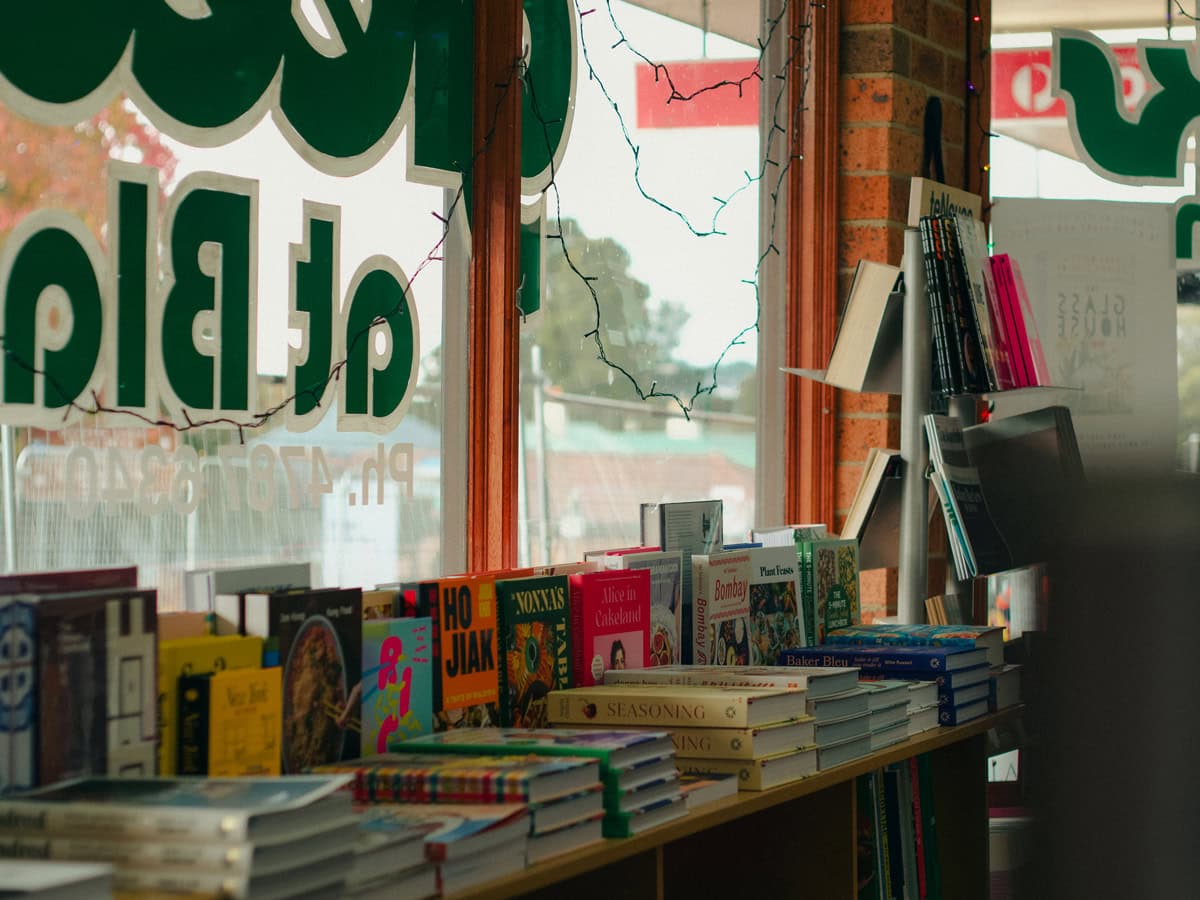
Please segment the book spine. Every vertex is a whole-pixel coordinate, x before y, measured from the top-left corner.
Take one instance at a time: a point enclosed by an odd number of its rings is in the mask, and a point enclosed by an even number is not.
[[[802,614],[804,619],[805,639],[806,646],[815,646],[818,642],[818,634],[816,592],[814,574],[813,553],[814,545],[813,541],[801,541],[800,546],[799,565],[801,574]]]
[[[926,867],[926,849],[924,843],[924,828],[922,814],[919,771],[916,757],[910,757],[905,762],[909,770],[908,786],[911,792],[917,883],[917,900],[928,900],[928,891]]]
[[[114,892],[123,893],[161,892],[171,894],[194,894],[227,897],[249,897],[249,881],[248,877],[216,872],[186,872],[170,869],[133,868],[121,866],[115,869],[113,875]]]
[[[442,637],[440,624],[441,618],[439,587],[437,581],[418,585],[418,613],[430,617],[431,653],[433,661],[433,707],[436,723],[439,719],[437,714],[443,712],[443,678],[441,644]]]
[[[211,725],[210,713],[211,685],[211,675],[184,675],[178,679],[178,746],[176,770],[179,775],[208,775],[209,738]]]
[[[985,256],[980,259],[982,281],[988,316],[992,327],[994,358],[997,380],[998,390],[1009,390],[1017,386],[1013,370],[1012,353],[1012,340],[1009,334],[998,294],[990,256]]]
[[[856,843],[857,900],[884,900],[881,891],[882,878],[878,863],[877,850],[878,835],[876,829],[876,820],[870,773],[855,778],[857,825],[858,839]]]
[[[815,647],[788,649],[780,654],[781,665],[804,666],[838,666],[857,667],[868,673],[881,672],[913,673],[913,677],[931,676],[944,671],[946,654],[924,655],[917,657],[906,654],[899,648],[873,648],[871,653],[858,653],[853,648]]]
[[[933,391],[946,396],[953,391],[953,377],[950,366],[949,347],[941,297],[941,288],[932,238],[931,221],[930,217],[921,217],[919,225],[927,281],[926,292],[930,310],[933,365]]]
[[[931,756],[923,754],[917,758],[920,787],[919,787],[925,851],[924,859],[928,890],[927,894],[928,900],[942,900],[942,892],[936,819],[934,808],[934,788]]]
[[[572,684],[579,687],[585,683],[585,644],[583,606],[584,602],[583,575],[570,575],[569,580],[569,605],[571,657],[572,663]]]
[[[882,773],[884,800],[886,806],[887,826],[888,856],[891,874],[891,895],[898,900],[904,899],[906,889],[904,878],[904,858],[902,832],[903,825],[901,820],[897,772],[889,766]]]
[[[965,337],[957,307],[956,290],[946,240],[944,221],[941,217],[931,217],[931,237],[941,293],[939,298],[945,323],[945,329],[953,387],[951,393],[959,394],[972,389],[971,374],[964,348]]]
[[[888,900],[898,900],[892,880],[892,869],[890,847],[890,824],[888,820],[885,790],[881,771],[877,770],[870,774],[876,822],[876,846],[878,865],[881,876],[881,894]]]
[[[0,830],[7,832],[19,831],[26,838],[37,836],[51,837],[60,834],[106,838],[145,838],[154,841],[212,841],[245,842],[248,837],[248,816],[231,814],[228,810],[186,808],[174,809],[119,806],[101,802],[79,802],[52,804],[29,801],[0,799]]]
[[[1010,340],[1010,354],[1016,380],[1016,387],[1025,387],[1035,385],[1033,366],[1024,325],[1016,299],[1008,257],[1005,253],[992,257],[993,273]]]
[[[1010,257],[1008,263],[1015,297],[1017,301],[1017,308],[1025,325],[1027,341],[1030,353],[1030,361],[1035,384],[1046,386],[1052,383],[1034,311],[1029,299],[1018,262]]]
[[[995,342],[986,297],[986,292],[982,278],[986,255],[986,239],[983,235],[982,226],[973,219],[955,215],[954,221],[958,243],[961,249],[966,271],[966,284],[973,311],[974,320],[978,334],[982,361],[988,380],[989,390],[999,390],[999,381],[996,361]]]
[[[496,593],[496,610],[498,667],[498,705],[501,727],[514,727],[514,709],[512,684],[514,673],[510,671],[509,650],[510,652],[509,628],[513,624],[514,610],[509,606],[511,599],[506,586],[498,583]]]
[[[707,632],[709,612],[708,565],[703,558],[693,557],[691,561],[692,572],[693,610],[692,618],[694,629],[691,634],[692,658],[697,666],[709,664],[709,644]]]
[[[673,699],[665,690],[661,696],[618,696],[575,689],[552,692],[549,699],[549,720],[554,724],[619,725],[653,725],[667,728],[681,726],[747,728],[749,704],[744,696],[732,693],[724,697],[707,697],[681,696]]]
[[[249,845],[187,841],[164,843],[80,837],[56,837],[41,838],[18,835],[0,835],[0,859],[88,861],[110,862],[122,866],[183,868],[240,875],[249,874],[253,848]]]

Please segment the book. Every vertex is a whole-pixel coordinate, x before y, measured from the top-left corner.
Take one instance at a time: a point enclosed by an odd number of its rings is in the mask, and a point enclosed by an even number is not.
[[[602,840],[603,836],[602,827],[604,816],[596,815],[586,820],[570,824],[553,831],[530,836],[527,843],[527,855],[528,865],[535,865],[546,860]]]
[[[624,838],[631,837],[685,815],[688,810],[685,799],[681,793],[674,797],[662,800],[655,804],[630,813],[614,813],[606,814],[603,821],[603,836],[607,838]]]
[[[951,302],[951,310],[956,320],[959,342],[956,349],[960,357],[965,389],[970,392],[985,393],[995,389],[989,362],[985,357],[981,325],[976,319],[976,310],[956,219],[950,215],[935,219],[935,240],[939,230],[944,246],[945,258]]]
[[[436,867],[438,896],[448,896],[477,887],[523,869],[527,862],[528,838],[520,838],[456,860],[438,863]]]
[[[878,866],[877,827],[877,816],[875,812],[873,773],[867,773],[854,778],[856,807],[856,900],[887,900],[882,891],[882,874]]]
[[[0,574],[0,595],[65,593],[86,591],[131,589],[138,587],[138,571],[136,566]]]
[[[197,612],[187,612],[183,611],[165,612],[160,611],[156,618],[157,637],[161,648],[163,641],[195,638],[209,636],[211,632],[209,615]]]
[[[678,773],[674,765],[660,777],[648,780],[631,789],[619,791],[608,790],[605,795],[605,809],[608,814],[619,813],[629,813],[655,806],[664,801],[677,798],[680,794]]]
[[[356,720],[361,716],[362,636],[361,590],[356,588],[290,592],[269,595],[273,618],[269,634],[277,636],[283,686],[283,773],[290,774],[306,771],[315,766],[360,755],[360,732]]]
[[[874,714],[868,710],[837,718],[825,718],[818,721],[814,716],[814,741],[817,746],[823,747],[838,744],[847,740],[870,734],[872,730],[872,718]]]
[[[868,707],[872,712],[897,706],[907,709],[909,702],[909,682],[895,679],[877,679],[859,681],[859,687],[868,693]]]
[[[433,686],[432,623],[429,617],[379,619],[364,621],[362,628],[363,654],[361,724],[361,747],[366,752],[385,753],[390,742],[431,733],[433,729]]]
[[[910,737],[929,730],[938,726],[938,705],[933,705],[910,711],[909,718],[908,733]]]
[[[909,699],[909,712],[923,709],[937,705],[937,697],[938,691],[936,683],[925,681],[908,681]]]
[[[921,857],[926,875],[927,890],[926,895],[931,900],[942,900],[940,853],[935,810],[935,788],[933,776],[932,758],[927,752],[916,757],[918,791],[924,851]]]
[[[692,657],[696,665],[749,665],[751,659],[749,585],[751,563],[749,550],[723,550],[709,554],[694,554],[692,558],[693,610]]]
[[[800,645],[806,639],[801,607],[798,562],[794,547],[763,547],[750,550],[749,597],[749,627],[752,665],[773,665],[781,650]]]
[[[650,640],[648,666],[674,665],[682,662],[683,553],[677,550],[663,551],[653,548],[637,548],[626,552],[612,552],[603,557],[604,567],[615,569],[647,569],[650,573]]]
[[[572,683],[578,687],[602,683],[607,669],[640,668],[647,665],[650,646],[650,572],[644,569],[634,570],[606,570],[569,576],[570,598],[572,665]]]
[[[878,729],[872,728],[870,735],[870,747],[872,753],[905,741],[909,736],[908,717],[904,716],[899,720]]]
[[[30,624],[36,652],[36,783],[43,784],[89,775],[153,775],[157,764],[156,591],[150,590],[112,589],[59,594],[19,595],[14,600],[31,605]]]
[[[311,567],[309,563],[278,563],[261,565],[225,568],[191,570],[184,573],[184,604],[186,610],[210,613],[215,612],[215,598],[220,594],[233,595],[250,592],[268,593],[283,590],[308,588],[311,584]]]
[[[1004,644],[1002,629],[995,626],[898,624],[882,623],[873,623],[834,630],[828,635],[826,643],[832,645],[927,646],[966,649],[984,649],[989,665],[1003,664]]]
[[[944,396],[960,392],[963,384],[954,352],[955,336],[951,331],[951,318],[948,308],[948,290],[935,243],[933,218],[922,215],[919,225],[926,279],[926,293],[930,311],[931,330],[932,392]]]
[[[849,716],[855,716],[869,712],[869,692],[857,687],[841,694],[807,700],[806,706],[808,714],[818,723],[844,719]]]
[[[672,746],[666,751],[667,755],[658,759],[644,761],[604,771],[604,786],[606,805],[619,801],[627,795],[638,793],[644,788],[676,778],[674,751]]]
[[[690,812],[696,809],[737,795],[739,781],[736,773],[705,772],[701,773],[683,772],[679,778],[679,789],[684,798],[686,808]]]
[[[992,710],[1002,709],[1021,703],[1021,666],[1012,664],[995,667],[990,670],[990,705]]]
[[[682,552],[681,663],[688,664],[694,662],[693,653],[694,644],[690,637],[694,632],[692,617],[693,590],[691,556],[696,553],[709,554],[724,547],[723,524],[723,502],[717,499],[655,503],[642,503],[640,512],[641,532],[640,543],[645,546],[658,546],[664,551],[678,551]]]
[[[871,736],[868,732],[835,743],[823,746],[819,745],[817,749],[818,770],[823,771],[852,761],[872,753]]]
[[[955,707],[976,702],[982,699],[989,699],[991,694],[991,687],[990,678],[970,686],[952,690],[939,688],[938,701],[938,707]]]
[[[558,798],[547,802],[528,804],[530,819],[530,835],[537,835],[547,833],[603,815],[605,798],[603,786],[598,783],[591,789],[566,797]]]
[[[898,370],[890,377],[880,375],[879,354],[897,344],[895,325],[890,329],[885,324],[900,318],[896,312],[902,304],[894,302],[893,296],[901,273],[898,267],[861,259],[857,264],[839,324],[832,352],[822,380],[827,384],[853,391],[879,391],[891,388],[891,392],[898,393]]]
[[[549,702],[550,721],[555,724],[641,725],[714,727],[718,725],[744,728],[794,719],[805,714],[804,694],[796,692],[777,692],[715,687],[628,685],[611,685],[552,692]]]
[[[551,691],[572,687],[571,613],[568,606],[569,584],[567,575],[548,575],[496,581],[496,593],[501,654],[499,697],[500,722],[502,726],[536,728],[546,727],[546,698]]]
[[[811,565],[804,569],[808,584],[804,589],[812,598],[815,627],[815,644],[822,644],[828,631],[853,625],[861,620],[859,589],[858,544],[854,539],[828,539],[810,542],[806,547],[811,556]]]
[[[181,774],[208,775],[226,777],[280,775],[281,770],[282,698],[282,671],[275,667],[266,669],[246,668],[183,676],[179,680],[180,707],[179,716],[180,736],[177,771]]]
[[[1010,551],[990,514],[977,471],[972,464],[964,444],[962,424],[957,418],[930,414],[924,418],[931,467],[936,487],[940,487],[957,571],[961,580],[980,574],[987,574],[1012,568],[1013,563]]]
[[[590,730],[561,729],[537,730],[494,728],[474,728],[433,734],[391,744],[392,752],[448,752],[472,754],[526,754],[594,757],[600,761],[602,774],[607,775],[644,762],[658,760],[673,755],[674,751],[669,735],[663,730],[651,731]]]
[[[398,617],[402,612],[399,608],[402,604],[401,595],[398,589],[378,589],[363,591],[363,620],[368,621],[382,619],[390,619]]]
[[[605,672],[605,684],[669,684],[736,687],[777,690],[803,691],[810,700],[843,693],[858,686],[858,669],[848,667],[754,666],[687,665]]]
[[[929,178],[915,177],[910,179],[910,187],[907,223],[909,227],[917,227],[922,217],[951,215],[981,221],[982,217],[982,199],[980,195],[968,192],[939,182]]]
[[[755,759],[813,746],[816,742],[814,720],[806,716],[794,720],[752,728],[711,727],[707,728],[684,727],[674,728],[670,732],[677,756],[685,756],[694,758]]]
[[[800,665],[822,665],[855,666],[866,671],[885,673],[894,678],[910,677],[909,673],[920,673],[931,675],[979,666],[987,661],[987,650],[949,647],[903,646],[853,646],[825,645],[820,647],[783,651],[780,662],[794,661]]]
[[[1001,293],[1010,308],[1009,318],[1014,328],[1018,349],[1021,355],[1028,380],[1027,385],[1052,385],[1047,363],[1036,320],[1025,286],[1018,261],[1008,254],[998,254],[992,258],[993,275],[1000,287]]]
[[[882,770],[877,770],[871,773],[871,795],[874,806],[873,812],[875,821],[877,865],[881,880],[880,884],[882,896],[887,900],[898,900],[902,897],[893,881],[894,872],[891,859],[891,838],[889,832],[894,825],[889,821],[885,786]]]
[[[434,672],[433,691],[435,731],[499,724],[499,680],[497,620],[494,580],[484,576],[461,576],[421,582],[418,587],[418,614],[432,619]]]
[[[931,684],[938,695],[944,692],[964,689],[987,681],[990,676],[990,668],[986,661],[978,664],[952,671],[940,672],[914,672],[904,677],[925,680]]]
[[[45,900],[87,900],[98,897],[112,896],[113,870],[110,865],[92,862],[33,860],[16,861],[0,860],[0,884],[4,885],[3,896],[7,898],[43,898]]]
[[[536,804],[574,795],[600,785],[599,763],[595,758],[534,755],[468,755],[456,753],[391,753],[318,768],[320,772],[350,773],[355,776],[356,800],[372,803],[513,803]]]
[[[841,534],[841,538],[858,541],[862,569],[878,568],[887,563],[895,564],[898,552],[890,544],[898,544],[900,494],[902,490],[901,474],[903,464],[899,450],[873,448],[869,450],[857,488],[848,510]]]
[[[183,675],[209,673],[231,669],[259,668],[262,657],[262,638],[235,635],[217,636],[208,636],[159,641],[157,657],[158,724],[159,732],[158,775],[171,775],[176,773],[179,680]]]
[[[982,699],[956,706],[949,705],[939,706],[939,724],[947,726],[961,725],[987,714],[989,710],[989,703],[986,693]]]
[[[990,269],[990,258],[987,247],[986,227],[978,219],[961,215],[952,216],[957,245],[960,251],[967,294],[971,304],[972,322],[977,334],[982,362],[990,391],[1006,389],[1010,383],[1002,380],[986,285],[984,279],[984,269]]]
[[[903,826],[899,798],[900,786],[896,770],[890,766],[881,769],[882,799],[886,812],[883,833],[887,843],[886,859],[890,870],[890,894],[897,898],[905,898],[912,890],[912,885],[906,885],[903,849]]]
[[[817,752],[815,748],[807,748],[754,760],[728,760],[709,758],[679,758],[678,764],[683,773],[694,775],[731,775],[737,777],[738,790],[755,791],[764,791],[817,773]]]
[[[528,832],[528,814],[523,803],[461,804],[453,803],[423,804],[410,803],[406,804],[382,804],[368,808],[363,814],[370,821],[386,819],[407,827],[422,828],[425,832],[424,844],[427,859],[437,863],[467,859],[497,846],[515,844],[524,860],[524,839]]]
[[[351,795],[341,790],[349,782],[348,776],[294,776],[286,778],[89,778],[69,780],[13,798],[0,799],[0,829],[19,829],[26,835],[67,835],[104,837],[112,839],[142,838],[154,841],[217,841],[274,844],[289,840],[315,824],[350,817]]]

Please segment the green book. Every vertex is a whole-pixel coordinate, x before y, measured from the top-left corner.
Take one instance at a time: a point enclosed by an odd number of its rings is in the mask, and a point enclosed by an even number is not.
[[[811,543],[811,562],[808,566],[814,606],[814,621],[816,625],[816,644],[824,644],[828,633],[834,629],[848,627],[861,621],[859,582],[858,546],[856,539],[827,539]]]
[[[565,574],[496,580],[496,592],[500,641],[499,680],[500,725],[508,727],[540,728],[548,725],[546,703],[550,691],[572,687],[569,594],[569,583]]]

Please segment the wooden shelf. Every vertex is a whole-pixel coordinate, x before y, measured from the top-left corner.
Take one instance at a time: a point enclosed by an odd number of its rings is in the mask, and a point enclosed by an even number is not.
[[[664,883],[664,853],[712,833],[724,832],[744,819],[777,812],[810,820],[819,829],[829,817],[809,815],[830,801],[833,792],[850,794],[832,801],[838,816],[848,816],[853,825],[854,778],[892,763],[921,754],[971,745],[965,759],[955,759],[952,789],[941,789],[937,812],[948,811],[946,826],[961,819],[970,822],[970,815],[956,816],[952,805],[957,795],[970,793],[960,781],[958,770],[964,769],[970,782],[978,781],[980,800],[986,810],[985,732],[1019,717],[1024,707],[1016,706],[960,726],[937,728],[868,756],[768,791],[739,793],[631,838],[606,840],[467,891],[451,895],[450,900],[499,900],[560,886],[555,895],[567,896],[562,883],[572,882],[569,896],[579,898],[607,893],[596,885],[610,883],[605,878],[587,878],[605,873],[619,875],[618,883],[624,885],[620,896],[660,898],[674,894]],[[763,862],[757,859],[733,861],[747,890],[754,884],[751,872]],[[984,870],[975,874],[986,888],[986,811],[970,831],[982,830]],[[853,879],[853,830],[844,835],[851,852],[845,883],[847,898]],[[764,838],[763,829],[754,828],[756,841]],[[818,891],[811,896],[843,896]],[[945,896],[970,897],[970,893],[949,894]],[[977,758],[977,774],[969,771]],[[953,834],[941,827],[938,834]]]

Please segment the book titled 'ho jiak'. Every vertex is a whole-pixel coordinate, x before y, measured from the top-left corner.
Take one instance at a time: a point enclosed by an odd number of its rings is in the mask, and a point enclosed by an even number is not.
[[[433,680],[432,623],[428,617],[375,619],[363,622],[362,725],[362,745],[364,752],[386,753],[388,742],[431,733],[433,729]]]
[[[649,654],[650,608],[650,571],[644,569],[599,571],[570,576],[570,611],[572,619],[573,684],[585,686],[601,683],[607,669],[640,668],[646,666]]]
[[[431,617],[433,633],[433,656],[436,661],[434,677],[434,703],[435,731],[443,731],[453,728],[495,725],[499,723],[498,704],[499,694],[497,613],[494,577],[485,576],[459,576],[423,582],[418,587],[418,613]]]
[[[546,727],[546,698],[551,690],[572,687],[571,669],[572,665],[568,577],[564,575],[539,576],[497,580],[496,591],[501,638],[500,697],[500,724],[509,727]]]

